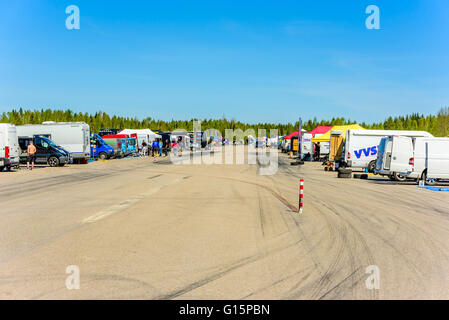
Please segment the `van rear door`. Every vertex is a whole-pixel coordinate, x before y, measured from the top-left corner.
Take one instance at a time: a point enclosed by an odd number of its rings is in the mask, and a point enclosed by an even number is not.
[[[410,160],[413,156],[413,142],[412,138],[408,137],[398,136],[392,136],[392,149],[391,156],[390,171],[398,173],[406,172],[412,170],[412,164],[410,164]]]
[[[447,141],[430,141],[426,143],[427,176],[428,178],[443,179],[449,179],[449,140]]]
[[[382,171],[383,167],[385,160],[386,147],[388,140],[389,142],[389,137],[385,137],[383,138],[382,138],[378,148],[378,152],[376,162],[376,170],[380,171],[381,169]]]
[[[20,153],[19,149],[17,133],[17,130],[15,126],[12,126],[8,128],[8,143],[10,147],[10,156],[11,160],[15,160],[18,161],[19,153]]]

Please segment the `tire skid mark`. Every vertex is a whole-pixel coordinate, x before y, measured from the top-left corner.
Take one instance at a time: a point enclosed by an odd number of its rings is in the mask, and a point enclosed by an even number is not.
[[[187,285],[180,289],[176,290],[172,292],[155,298],[157,300],[167,300],[174,299],[187,293],[204,286],[208,284],[225,276],[235,270],[263,259],[271,255],[282,251],[288,249],[297,245],[301,240],[278,248],[273,249],[262,254],[258,254],[244,258],[216,273],[194,282]]]

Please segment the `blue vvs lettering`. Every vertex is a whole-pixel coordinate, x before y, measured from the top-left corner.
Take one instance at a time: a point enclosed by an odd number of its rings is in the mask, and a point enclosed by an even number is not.
[[[373,146],[373,147],[361,149],[359,150],[355,150],[354,153],[356,157],[356,158],[361,159],[359,158],[363,155],[362,154],[367,157],[371,155],[372,156],[376,155],[378,151],[378,147],[377,146]]]

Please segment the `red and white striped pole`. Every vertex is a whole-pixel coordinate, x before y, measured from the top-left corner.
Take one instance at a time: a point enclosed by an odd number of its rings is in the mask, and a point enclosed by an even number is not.
[[[304,185],[304,181],[302,178],[300,181],[299,199],[299,214],[302,214],[303,212],[303,195]]]

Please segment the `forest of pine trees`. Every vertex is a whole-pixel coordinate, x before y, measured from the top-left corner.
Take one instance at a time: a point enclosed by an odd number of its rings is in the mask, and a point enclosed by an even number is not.
[[[38,124],[44,121],[69,122],[81,121],[89,124],[92,132],[98,132],[99,128],[136,129],[149,128],[153,130],[171,131],[177,129],[192,130],[194,118],[187,121],[177,120],[167,121],[155,120],[149,117],[142,120],[135,118],[112,116],[100,111],[94,114],[82,113],[76,113],[70,110],[24,110],[20,109],[2,113],[0,122],[18,125],[27,124]],[[449,107],[441,109],[436,115],[430,115],[426,116],[418,114],[396,117],[390,117],[383,122],[379,123],[358,123],[363,127],[367,129],[414,130],[428,131],[435,136],[445,137],[449,136]],[[211,128],[216,129],[224,134],[225,129],[241,129],[244,131],[248,129],[254,129],[256,133],[261,129],[265,129],[269,135],[269,129],[278,129],[280,135],[285,135],[297,130],[298,126],[298,122],[285,124],[277,123],[267,123],[249,124],[223,118],[221,119],[210,119],[201,121],[201,126],[203,130]],[[303,128],[308,131],[312,130],[317,126],[340,125],[357,123],[349,119],[341,118],[334,118],[331,120],[324,120],[318,121],[316,118],[303,123]]]

